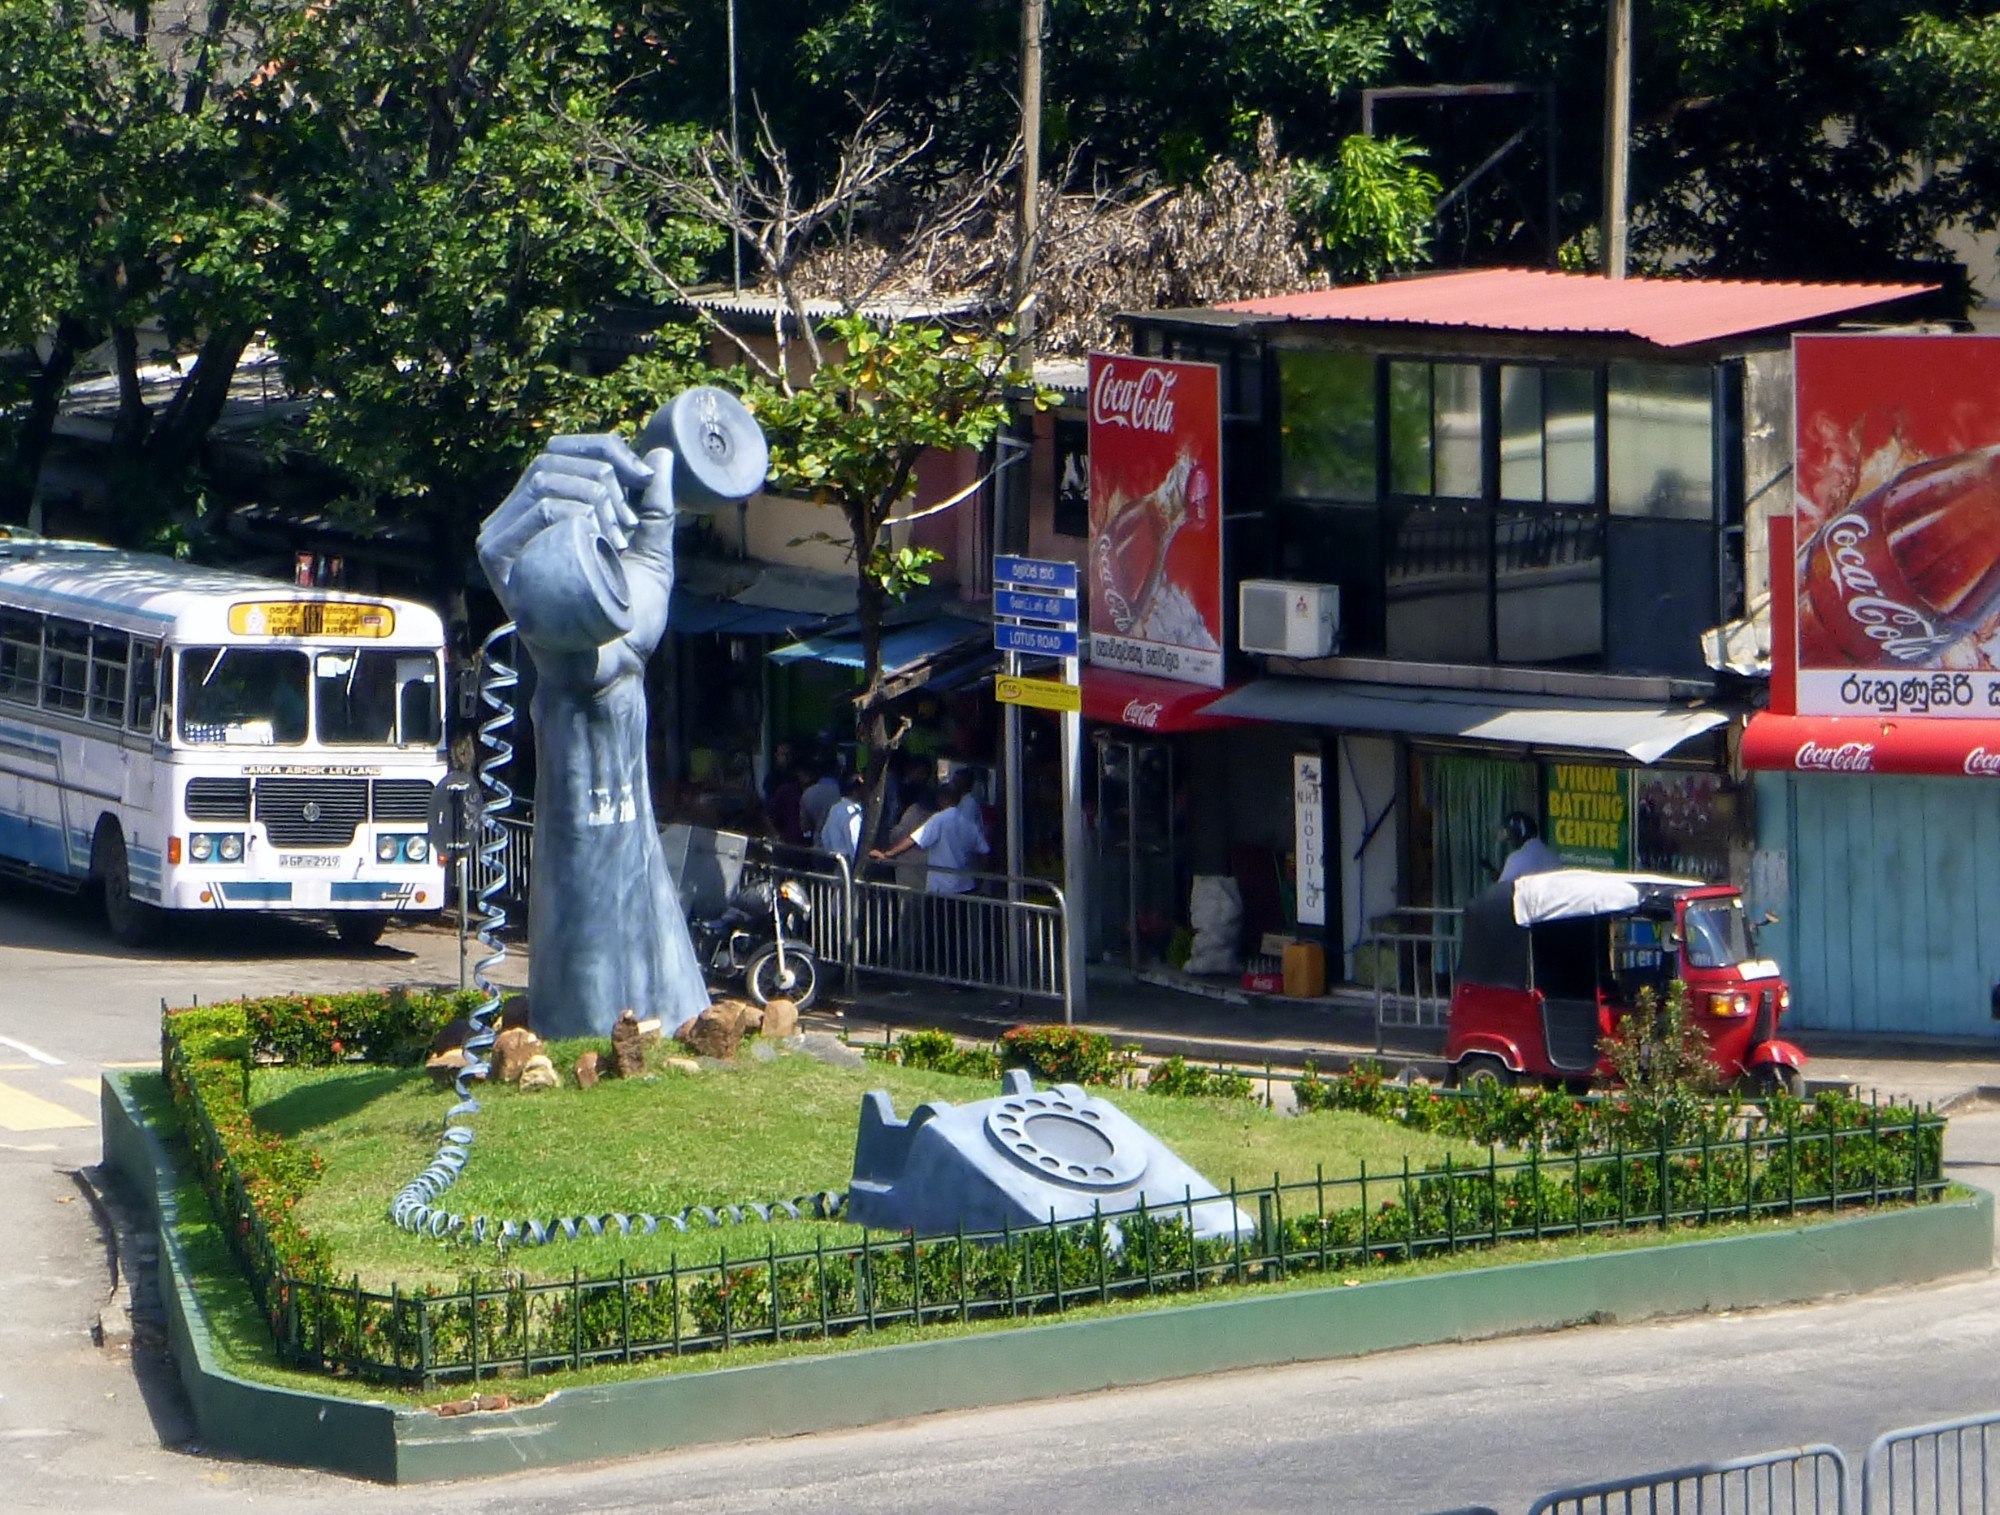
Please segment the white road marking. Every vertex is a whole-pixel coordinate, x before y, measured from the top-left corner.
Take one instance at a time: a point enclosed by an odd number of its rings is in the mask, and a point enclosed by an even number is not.
[[[64,1061],[23,1042],[0,1034],[0,1044],[10,1048],[45,1066],[62,1066]]]
[[[9,1143],[0,1143],[0,1150],[12,1151],[26,1153],[34,1153],[47,1152],[56,1150],[55,1145],[51,1143],[27,1143],[23,1144]]]

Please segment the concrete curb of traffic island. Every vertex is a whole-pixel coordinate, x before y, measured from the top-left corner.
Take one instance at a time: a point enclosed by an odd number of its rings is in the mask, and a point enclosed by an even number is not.
[[[1921,1282],[1992,1266],[1994,1226],[1991,1194],[1747,1235],[1198,1304],[562,1390],[531,1406],[459,1417],[254,1383],[220,1367],[175,1228],[175,1176],[168,1154],[130,1096],[128,1074],[106,1074],[102,1094],[105,1160],[144,1197],[160,1230],[160,1282],[171,1350],[207,1448],[395,1484],[466,1477],[713,1443],[850,1428],[937,1411],[984,1407],[1205,1374],[1614,1320],[1778,1304]]]

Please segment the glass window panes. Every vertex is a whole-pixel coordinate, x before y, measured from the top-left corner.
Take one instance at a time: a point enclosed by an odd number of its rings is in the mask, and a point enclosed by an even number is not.
[[[1500,496],[1506,501],[1588,505],[1596,503],[1596,417],[1592,375],[1590,370],[1503,365],[1500,370],[1501,443],[1500,448]]]
[[[129,652],[129,639],[125,633],[101,630],[93,632],[88,715],[91,720],[121,725],[125,717]]]
[[[1543,497],[1543,370],[1507,364],[1500,369],[1501,442],[1500,447],[1500,497],[1508,501],[1539,502]]]
[[[1425,495],[1432,494],[1431,367],[1427,362],[1392,362],[1389,366],[1389,414],[1390,490],[1398,494]]]
[[[156,643],[139,642],[133,645],[130,668],[130,696],[127,706],[127,723],[134,730],[145,732],[153,731],[157,706],[157,688],[160,650]]]
[[[1434,494],[1458,498],[1478,498],[1481,494],[1481,424],[1480,365],[1469,363],[1441,363],[1433,365],[1433,414]]]
[[[0,698],[31,705],[38,703],[40,688],[42,616],[28,612],[0,611]]]
[[[301,652],[264,648],[190,648],[181,653],[180,735],[188,743],[253,746],[292,745],[304,742],[307,726],[307,657]]]
[[[1602,652],[1603,520],[1595,509],[1502,508],[1494,523],[1496,657],[1503,663],[1556,664],[1594,661]]]
[[[1371,355],[1328,351],[1280,350],[1277,354],[1281,407],[1281,492],[1285,497],[1372,500],[1376,490],[1375,363]]]
[[[1389,657],[1448,662],[1482,663],[1491,660],[1489,621],[1491,569],[1490,517],[1485,507],[1473,503],[1441,502],[1394,506],[1385,567],[1386,652]]]
[[[51,618],[46,624],[43,675],[43,707],[47,709],[82,715],[87,704],[90,634],[88,628],[79,623]]]
[[[1658,365],[1613,364],[1608,373],[1608,452],[1610,509],[1614,515],[1707,521],[1712,515],[1712,389],[1709,369]]]
[[[1593,505],[1597,502],[1597,418],[1593,373],[1586,369],[1551,368],[1543,371],[1544,497],[1547,503]]]

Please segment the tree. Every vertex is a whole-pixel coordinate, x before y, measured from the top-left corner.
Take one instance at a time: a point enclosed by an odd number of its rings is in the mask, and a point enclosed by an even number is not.
[[[587,142],[628,141],[634,128],[616,116],[609,11],[586,0],[325,0],[272,8],[265,50],[275,63],[256,86],[268,119],[296,122],[296,143],[278,184],[292,231],[274,257],[277,291],[270,322],[289,383],[312,399],[300,439],[352,481],[346,508],[358,519],[401,514],[422,523],[432,543],[437,593],[459,638],[466,622],[463,576],[479,521],[562,417],[631,411],[640,387],[685,351],[668,332],[653,362],[599,379],[574,371],[568,357],[596,308],[642,283],[626,252],[642,207],[618,183],[592,184],[583,159]],[[715,245],[715,233],[693,222],[664,216],[645,229],[657,266],[690,276],[689,251]],[[672,150],[673,138],[651,144],[654,155]]]
[[[892,545],[891,518],[912,492],[917,461],[927,452],[986,447],[1009,414],[1004,386],[1026,378],[1010,371],[1005,337],[949,333],[935,325],[905,322],[882,326],[862,315],[846,315],[829,322],[828,342],[805,383],[739,369],[735,379],[772,448],[770,478],[778,488],[807,495],[841,512],[857,571],[857,619],[863,659],[862,687],[854,699],[858,736],[869,752],[873,780],[862,835],[875,835],[887,758],[901,734],[890,732],[884,708],[880,641],[890,603],[924,582],[935,552]]]
[[[9,89],[0,96],[0,339],[31,353],[8,466],[0,476],[0,518],[25,518],[65,385],[82,353],[109,340],[121,398],[113,436],[113,479],[124,535],[141,538],[194,490],[202,441],[221,414],[231,378],[264,306],[263,256],[280,234],[280,217],[250,189],[268,146],[262,126],[241,114],[238,85],[248,66],[248,37],[227,3],[194,10],[172,29],[155,30],[148,4],[87,6],[80,0],[5,0],[0,5],[0,54],[9,60]],[[138,374],[145,339],[193,357],[157,412],[147,401]]]

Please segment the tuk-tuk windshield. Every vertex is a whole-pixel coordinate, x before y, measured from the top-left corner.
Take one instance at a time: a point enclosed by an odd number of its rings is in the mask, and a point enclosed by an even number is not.
[[[1703,968],[1729,967],[1752,959],[1754,955],[1740,897],[1724,899],[1691,900],[1684,906],[1683,917],[1687,959],[1691,966]]]

